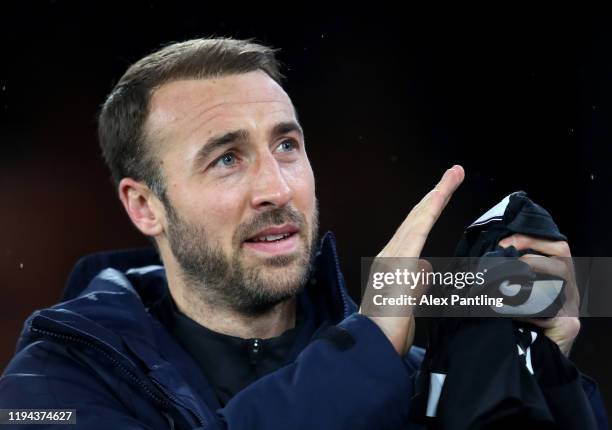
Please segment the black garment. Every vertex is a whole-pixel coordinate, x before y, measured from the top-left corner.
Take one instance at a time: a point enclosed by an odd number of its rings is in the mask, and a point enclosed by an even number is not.
[[[215,332],[199,324],[178,310],[168,291],[158,305],[156,312],[163,314],[163,322],[182,347],[194,358],[208,379],[221,405],[225,406],[232,397],[249,385],[265,375],[275,371],[291,362],[291,352],[298,334],[308,329],[302,307],[298,302],[296,306],[296,325],[275,338],[263,339],[245,339]]]
[[[413,374],[420,365],[424,351],[414,346],[402,361],[382,331],[366,316],[356,313],[358,308],[348,294],[340,268],[333,235],[326,232],[317,251],[309,284],[297,296],[305,316],[304,324],[316,331],[312,337],[298,333],[291,354],[291,363],[255,381],[221,407],[209,382],[194,359],[182,348],[152,310],[165,293],[166,274],[163,267],[146,262],[140,267],[130,266],[130,254],[116,261],[110,253],[85,257],[76,266],[70,280],[81,284],[68,286],[67,291],[77,294],[76,298],[36,312],[26,322],[17,347],[17,353],[0,377],[0,409],[31,409],[78,408],[77,428],[91,430],[125,429],[194,430],[249,429],[414,429],[407,417],[411,402]],[[592,385],[594,404],[603,412],[601,397]],[[96,262],[117,265],[100,267]],[[88,273],[79,273],[82,266]]]
[[[559,348],[538,329],[532,325],[517,322],[509,318],[437,318],[430,321],[426,354],[417,382],[418,386],[412,413],[433,428],[449,429],[518,428],[559,429],[596,429],[597,425],[591,408],[581,386],[583,378],[571,362],[560,352]],[[525,192],[515,192],[468,227],[457,248],[456,257],[518,257],[531,250],[518,252],[514,247],[502,248],[496,245],[500,240],[515,233],[520,233],[552,240],[565,240],[547,211],[527,198]]]

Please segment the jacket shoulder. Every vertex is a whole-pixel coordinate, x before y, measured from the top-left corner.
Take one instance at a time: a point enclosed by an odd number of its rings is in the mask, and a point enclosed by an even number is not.
[[[12,359],[0,378],[0,409],[76,409],[77,423],[84,428],[100,429],[117,427],[118,423],[127,428],[145,428],[145,425],[129,412],[151,409],[150,405],[121,382],[108,368],[94,365],[100,358],[94,359],[85,353],[74,348],[47,340],[39,340],[30,343],[18,352]],[[166,424],[162,422],[150,422],[145,424],[154,426]],[[149,415],[153,421],[159,415],[152,411]]]

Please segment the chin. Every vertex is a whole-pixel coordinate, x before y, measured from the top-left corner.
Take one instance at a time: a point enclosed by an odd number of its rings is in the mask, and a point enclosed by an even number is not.
[[[297,266],[297,262],[285,267],[275,267],[271,269],[263,269],[260,278],[265,284],[270,285],[270,289],[278,292],[286,290],[286,291],[299,290],[304,283],[307,276],[307,270],[301,266]]]

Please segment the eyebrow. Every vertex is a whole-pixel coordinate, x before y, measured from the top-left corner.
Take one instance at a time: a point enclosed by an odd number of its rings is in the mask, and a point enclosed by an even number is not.
[[[240,129],[224,133],[220,135],[210,137],[197,153],[195,159],[195,165],[198,165],[209,157],[209,156],[220,148],[239,143],[245,144],[249,139],[249,131],[242,129]],[[271,130],[269,136],[271,140],[283,135],[293,132],[298,133],[303,140],[304,134],[302,128],[296,121],[288,121],[275,124]]]

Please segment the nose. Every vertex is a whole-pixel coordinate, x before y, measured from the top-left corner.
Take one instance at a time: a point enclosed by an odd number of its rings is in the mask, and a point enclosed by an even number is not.
[[[270,206],[278,208],[282,207],[289,203],[292,197],[292,191],[287,182],[280,167],[278,162],[270,152],[261,157],[255,171],[252,180],[252,185],[251,204],[253,208],[258,209]]]

